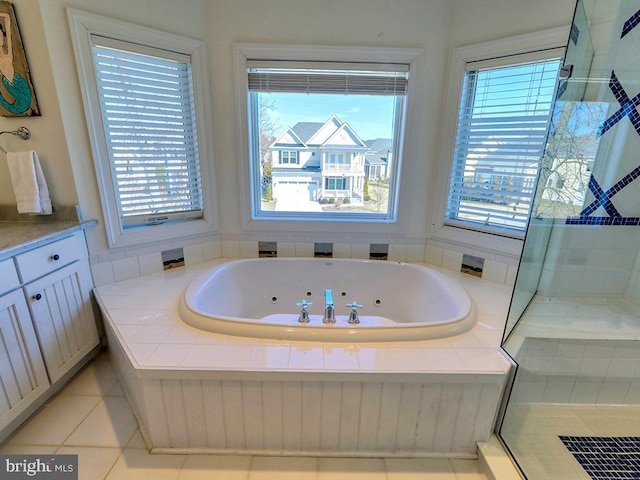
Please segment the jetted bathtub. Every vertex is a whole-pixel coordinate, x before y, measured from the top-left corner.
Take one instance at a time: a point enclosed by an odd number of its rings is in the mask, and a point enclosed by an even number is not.
[[[476,320],[472,302],[466,291],[449,278],[430,268],[420,265],[379,261],[340,259],[269,258],[236,260],[221,264],[195,279],[186,289],[181,297],[179,311],[181,318],[188,324],[201,329],[231,335],[289,340],[301,340],[339,342],[377,342],[432,339],[456,335],[472,329]],[[333,298],[336,322],[332,324],[323,323],[327,295]],[[348,323],[353,302],[363,306],[357,309],[359,324]],[[299,322],[303,301],[307,302],[308,323]]]

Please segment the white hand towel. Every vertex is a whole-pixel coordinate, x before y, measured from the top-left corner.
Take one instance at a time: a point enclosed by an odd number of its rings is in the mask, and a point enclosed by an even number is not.
[[[52,208],[47,186],[39,160],[35,151],[25,151],[23,152],[11,152],[7,153],[7,162],[12,183],[17,203],[17,208],[19,213],[45,214],[52,214]]]

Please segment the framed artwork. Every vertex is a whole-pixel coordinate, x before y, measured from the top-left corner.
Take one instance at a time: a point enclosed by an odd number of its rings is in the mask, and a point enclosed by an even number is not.
[[[13,6],[9,1],[0,1],[0,116],[11,117],[39,116],[40,112],[38,107],[34,89],[31,80],[28,65]]]

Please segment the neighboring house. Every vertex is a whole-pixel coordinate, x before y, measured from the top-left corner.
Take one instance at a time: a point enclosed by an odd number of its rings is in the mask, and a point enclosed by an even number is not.
[[[346,122],[342,121],[334,115],[324,123],[300,122],[286,130],[271,146],[273,195],[275,199],[295,196],[306,201],[318,202],[324,199],[348,199],[352,203],[362,203],[365,172],[365,158],[368,148],[366,144]]]
[[[519,196],[525,201],[533,192],[538,165],[535,155],[514,157],[513,150],[513,141],[506,141],[490,136],[480,142],[480,146],[469,148],[466,152],[464,168],[464,182],[471,195],[466,200],[486,201],[492,203],[517,204]],[[511,158],[511,162],[505,162],[504,158]],[[486,193],[481,192],[486,189]],[[464,194],[461,198],[465,199]]]
[[[367,140],[365,143],[367,144],[368,150],[365,156],[365,175],[370,180],[386,180],[389,174],[389,169],[392,161],[391,154],[392,156],[393,140],[391,139],[380,138],[373,140]]]

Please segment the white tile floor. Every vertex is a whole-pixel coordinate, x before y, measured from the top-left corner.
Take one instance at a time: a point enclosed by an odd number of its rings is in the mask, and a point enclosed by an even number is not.
[[[336,458],[233,456],[203,455],[161,455],[148,453],[121,387],[107,357],[104,353],[91,363],[59,394],[53,398],[14,435],[0,450],[4,454],[79,454],[79,480],[149,479],[158,480],[170,479],[187,480],[207,479],[212,480],[339,480],[487,480],[477,461],[453,459]]]
[[[640,429],[640,406],[588,405],[571,405],[534,404],[530,405],[510,405],[501,433],[530,480],[591,480],[589,476],[559,439],[559,435],[578,436],[637,436]]]

